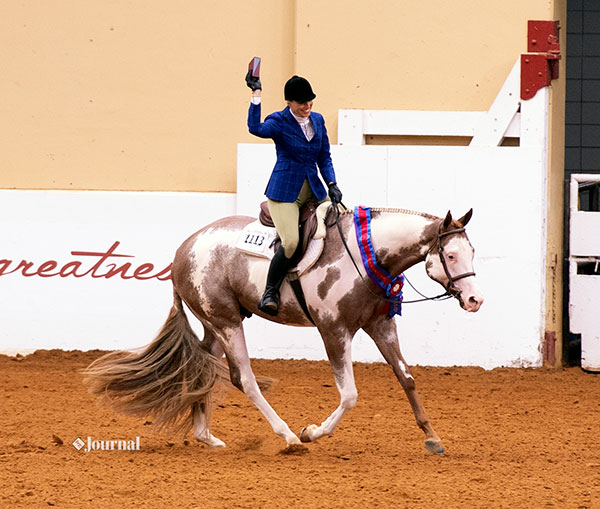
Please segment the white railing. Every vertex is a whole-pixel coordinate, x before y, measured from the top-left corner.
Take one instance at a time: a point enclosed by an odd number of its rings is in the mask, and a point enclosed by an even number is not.
[[[338,145],[353,146],[366,145],[366,136],[379,136],[383,135],[408,136],[471,137],[470,146],[487,147],[500,146],[505,138],[519,138],[521,146],[538,146],[546,143],[548,96],[548,88],[542,88],[532,100],[520,101],[520,57],[514,65],[503,86],[488,111],[425,111],[341,109],[338,114]],[[539,126],[540,108],[545,120],[544,125]]]

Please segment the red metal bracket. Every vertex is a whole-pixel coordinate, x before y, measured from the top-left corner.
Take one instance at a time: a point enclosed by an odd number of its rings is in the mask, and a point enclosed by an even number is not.
[[[558,78],[560,53],[559,34],[560,26],[558,21],[528,20],[528,54],[521,54],[521,99],[525,100],[533,98],[539,89],[550,85],[552,79]]]

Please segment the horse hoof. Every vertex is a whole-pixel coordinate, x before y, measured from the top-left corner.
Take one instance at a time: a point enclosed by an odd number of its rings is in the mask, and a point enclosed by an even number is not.
[[[312,442],[313,440],[311,436],[311,432],[312,432],[318,428],[318,426],[314,424],[313,424],[303,428],[302,429],[299,436],[300,436],[300,440],[305,443]]]
[[[444,454],[445,450],[442,444],[441,440],[426,440],[425,442],[425,446],[428,452],[434,454]]]
[[[219,449],[224,448],[227,446],[226,445],[223,441],[211,435],[209,436],[205,436],[195,437],[198,442],[201,442],[214,449]]]
[[[306,443],[311,441],[310,438],[307,433],[307,429],[305,426],[301,431],[299,435],[301,442],[302,442]]]

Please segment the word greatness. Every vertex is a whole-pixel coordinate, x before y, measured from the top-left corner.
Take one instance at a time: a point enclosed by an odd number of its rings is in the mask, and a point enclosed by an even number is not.
[[[70,277],[80,278],[88,276],[94,278],[103,278],[108,279],[118,276],[123,279],[147,280],[154,279],[166,281],[171,279],[171,264],[160,270],[156,269],[153,263],[143,263],[136,266],[131,262],[115,263],[117,259],[128,258],[135,258],[134,255],[121,254],[115,253],[121,242],[117,241],[105,252],[77,251],[71,251],[71,255],[80,259],[73,260],[61,265],[56,260],[49,260],[38,264],[24,259],[18,262],[7,259],[0,259],[0,276],[5,276],[11,274],[19,274],[25,277],[32,277],[36,276],[44,278],[57,277],[65,278]]]

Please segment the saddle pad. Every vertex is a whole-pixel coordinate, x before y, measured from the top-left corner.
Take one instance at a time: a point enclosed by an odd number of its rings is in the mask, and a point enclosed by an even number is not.
[[[277,235],[275,228],[267,227],[263,225],[257,220],[247,225],[241,232],[236,243],[235,247],[240,250],[248,254],[268,259],[272,259],[274,252],[271,246]],[[300,276],[313,266],[319,258],[324,248],[324,238],[314,239],[313,237],[308,244],[305,254],[296,267],[290,270],[296,272]]]
[[[274,252],[271,246],[277,235],[275,227],[266,227],[257,220],[245,226],[241,232],[236,243],[236,248],[246,253],[257,256],[272,259]]]
[[[292,271],[296,271],[299,278],[301,276],[309,269],[313,266],[319,258],[323,250],[324,244],[324,239],[322,238],[317,239],[313,238],[310,241],[307,247],[304,255],[297,265]]]

